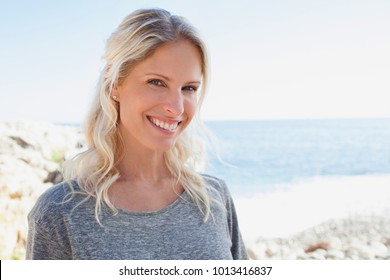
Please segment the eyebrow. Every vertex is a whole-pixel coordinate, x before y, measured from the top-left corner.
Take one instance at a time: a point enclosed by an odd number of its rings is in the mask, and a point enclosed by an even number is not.
[[[158,76],[162,78],[167,81],[170,81],[173,80],[168,77],[161,74],[155,73],[148,73],[145,75],[150,76]],[[191,81],[187,82],[187,84],[201,84],[201,82],[199,81]]]
[[[171,81],[171,79],[163,75],[156,73],[148,73],[145,75],[150,76],[158,76],[168,81]]]

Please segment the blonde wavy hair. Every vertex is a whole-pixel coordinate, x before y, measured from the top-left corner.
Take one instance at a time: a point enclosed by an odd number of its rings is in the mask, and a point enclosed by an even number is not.
[[[192,26],[182,17],[172,15],[167,11],[160,9],[145,9],[135,11],[126,17],[107,41],[104,59],[107,63],[100,75],[97,87],[97,93],[86,121],[86,136],[88,147],[86,151],[79,154],[65,164],[63,170],[64,178],[70,182],[75,179],[80,188],[87,194],[87,199],[92,197],[96,199],[95,208],[95,217],[100,224],[101,207],[105,203],[116,215],[118,211],[110,201],[108,194],[108,189],[120,176],[116,166],[122,147],[121,137],[118,130],[119,112],[119,105],[111,97],[112,90],[123,81],[131,69],[139,62],[147,58],[158,48],[164,44],[182,39],[188,40],[198,48],[202,61],[202,86],[198,101],[197,116],[205,95],[208,77],[208,61],[205,46]],[[187,129],[178,138],[173,148],[165,152],[164,156],[167,167],[177,182],[182,185],[203,214],[205,222],[210,214],[212,198],[202,177],[196,170],[197,164],[202,161],[203,149]],[[200,124],[199,118],[195,117],[193,121]]]

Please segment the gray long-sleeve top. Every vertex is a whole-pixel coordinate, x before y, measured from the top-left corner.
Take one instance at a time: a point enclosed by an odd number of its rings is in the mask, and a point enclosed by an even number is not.
[[[96,222],[94,211],[95,201],[91,199],[84,203],[80,203],[85,196],[76,195],[68,202],[62,203],[70,192],[67,183],[63,183],[50,188],[40,197],[28,216],[29,228],[26,259],[129,259],[191,259],[195,260],[218,259],[249,259],[239,230],[237,218],[233,202],[225,183],[221,180],[204,174],[205,183],[219,193],[223,204],[226,208],[226,212],[216,205],[212,206],[212,216],[204,223],[203,216],[186,191],[172,204],[156,212],[130,212],[119,209],[119,213],[114,216],[108,207],[103,205],[101,219],[103,227]],[[76,184],[75,191],[81,191]]]

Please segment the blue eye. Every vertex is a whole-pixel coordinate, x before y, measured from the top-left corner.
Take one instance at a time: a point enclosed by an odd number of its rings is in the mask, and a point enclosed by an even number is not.
[[[193,86],[186,86],[182,88],[183,91],[187,91],[190,92],[195,93],[197,92],[197,88]]]
[[[161,80],[155,79],[151,79],[153,80],[148,80],[148,84],[154,85],[157,86],[164,86],[164,84]]]

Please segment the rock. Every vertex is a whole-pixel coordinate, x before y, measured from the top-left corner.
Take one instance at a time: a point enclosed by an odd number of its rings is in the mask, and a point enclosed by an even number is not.
[[[328,249],[330,250],[334,249],[332,250],[342,250],[343,246],[341,239],[338,237],[334,237],[336,236],[329,238],[328,243]]]
[[[271,240],[267,246],[267,248],[265,252],[267,257],[275,257],[279,255],[279,250],[280,250],[279,246],[275,241]]]
[[[360,252],[359,248],[348,248],[345,252],[346,258],[349,259],[360,259]]]
[[[365,246],[358,249],[360,250],[359,255],[361,259],[367,260],[371,260],[375,259],[375,253],[369,246]]]
[[[31,148],[34,146],[29,143],[28,143],[23,139],[17,136],[10,136],[9,138],[16,142],[16,143],[24,149],[27,148]]]
[[[318,249],[318,250],[311,252],[307,254],[309,258],[310,259],[321,260],[325,260],[325,257],[326,251],[322,249]]]
[[[320,249],[327,250],[329,246],[329,243],[327,242],[319,242],[319,243],[312,245],[305,250],[306,253],[310,253],[316,251]]]
[[[329,249],[331,250],[328,250],[325,257],[327,258],[325,259],[341,260],[345,259],[345,253],[339,250],[333,249]]]
[[[387,247],[382,243],[377,241],[373,241],[375,242],[371,242],[369,245],[371,249],[373,254],[374,254],[375,258],[384,259],[388,256],[388,251],[389,251]]]
[[[28,164],[22,160],[5,155],[0,155],[0,191],[5,194],[12,195],[18,194],[21,196],[29,196],[34,190],[34,186],[41,184],[42,182],[41,178],[38,172],[32,167]]]
[[[354,259],[358,260],[367,259],[390,259],[390,220],[386,212],[382,216],[356,216],[344,219],[336,220],[325,222],[315,227],[283,239],[259,239],[259,243],[255,244],[253,248],[258,246],[257,250],[259,259]]]
[[[25,122],[0,122],[0,247],[0,259],[24,258],[27,233],[27,215],[40,194],[49,187],[61,181],[62,177],[58,170],[63,160],[73,156],[85,148],[85,140],[78,127],[60,126],[45,123]]]
[[[255,244],[250,247],[252,252],[254,256],[254,259],[265,259],[266,257],[267,246],[264,242],[260,241],[257,241]]]
[[[48,173],[47,177],[44,181],[44,183],[48,183],[57,184],[63,181],[63,177],[60,171],[59,170],[55,170]]]

